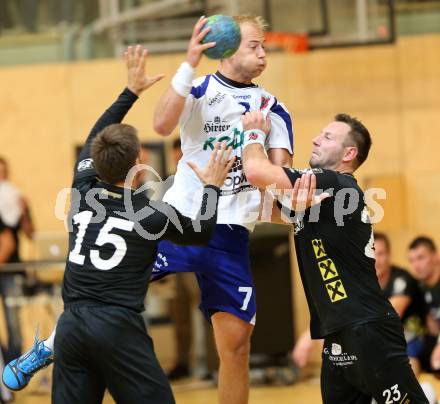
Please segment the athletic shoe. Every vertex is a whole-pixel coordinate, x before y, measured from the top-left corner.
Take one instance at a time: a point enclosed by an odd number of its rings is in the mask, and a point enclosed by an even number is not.
[[[33,375],[41,369],[50,365],[53,361],[53,351],[44,345],[44,340],[38,341],[38,334],[36,334],[34,345],[30,350],[18,358],[8,363],[4,369],[2,379],[5,386],[14,391],[21,390],[26,387]]]

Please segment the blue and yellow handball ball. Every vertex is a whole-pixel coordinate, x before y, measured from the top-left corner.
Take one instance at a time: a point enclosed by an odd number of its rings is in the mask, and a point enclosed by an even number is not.
[[[209,17],[203,28],[204,29],[209,27],[211,29],[201,42],[203,43],[212,42],[216,42],[215,46],[204,51],[204,54],[211,59],[225,59],[231,57],[236,51],[239,48],[241,40],[241,34],[240,27],[230,16],[222,15],[214,15]]]

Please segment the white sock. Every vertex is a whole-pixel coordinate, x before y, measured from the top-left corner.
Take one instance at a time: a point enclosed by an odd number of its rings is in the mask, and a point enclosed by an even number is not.
[[[56,333],[56,326],[53,330],[52,334],[45,340],[43,342],[46,348],[48,348],[53,351],[54,351],[54,341]]]
[[[423,391],[429,402],[429,404],[435,404],[437,403],[436,394],[434,389],[431,383],[427,382],[422,382],[424,383],[420,383],[420,385]]]

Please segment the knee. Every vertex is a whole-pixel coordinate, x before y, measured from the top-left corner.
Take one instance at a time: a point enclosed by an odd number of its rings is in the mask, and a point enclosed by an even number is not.
[[[250,335],[232,335],[220,341],[217,341],[217,347],[219,356],[221,360],[233,360],[240,361],[249,356],[250,348]]]
[[[238,318],[228,313],[216,313],[213,317],[213,322],[216,344],[218,353],[221,360],[241,360],[249,355],[250,347],[250,340],[253,328],[253,326]]]

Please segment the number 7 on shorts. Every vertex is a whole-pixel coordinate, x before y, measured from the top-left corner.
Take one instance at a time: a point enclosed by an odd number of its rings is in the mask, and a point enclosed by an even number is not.
[[[244,293],[246,294],[242,305],[241,310],[246,311],[250,300],[252,295],[252,287],[250,287],[240,286],[238,289],[239,292]]]

